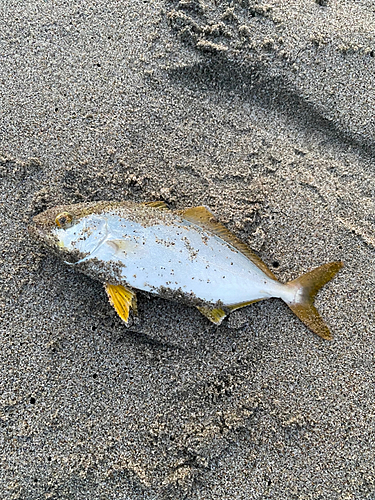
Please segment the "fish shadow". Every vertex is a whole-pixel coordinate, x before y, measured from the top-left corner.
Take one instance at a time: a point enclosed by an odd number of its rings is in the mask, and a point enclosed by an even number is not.
[[[129,339],[133,345],[146,346],[150,348],[155,351],[173,351],[179,353],[184,352],[184,349],[169,342],[159,340],[154,337],[150,333],[145,331],[140,328],[130,326],[125,329],[118,337],[116,340],[116,344],[122,344],[129,343]]]

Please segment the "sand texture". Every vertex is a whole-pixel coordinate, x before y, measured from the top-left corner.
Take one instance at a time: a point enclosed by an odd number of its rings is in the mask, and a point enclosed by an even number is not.
[[[373,0],[234,0],[154,0],[69,0],[0,1],[0,339],[1,343],[0,410],[0,499],[180,500],[373,500],[375,496],[375,174],[375,10]],[[326,342],[310,332],[279,299],[264,301],[233,313],[219,328],[212,325],[195,309],[140,293],[138,300],[139,316],[126,328],[109,304],[101,284],[75,272],[29,238],[27,226],[32,216],[56,204],[125,199],[136,201],[164,200],[173,209],[203,204],[261,256],[281,281],[288,281],[320,264],[342,259],[346,267],[318,294],[317,305],[335,337]]]

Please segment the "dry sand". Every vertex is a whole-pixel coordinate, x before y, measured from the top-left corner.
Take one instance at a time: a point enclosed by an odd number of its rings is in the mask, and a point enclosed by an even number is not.
[[[375,11],[373,1],[318,0],[224,1],[56,0],[2,0],[0,7],[0,203],[1,427],[0,498],[5,499],[148,499],[276,499],[369,500],[375,498],[375,306],[375,217],[373,160],[375,155]],[[217,329],[195,310],[156,298],[139,296],[139,319],[127,330],[108,303],[101,285],[75,272],[29,240],[26,226],[33,215],[56,204],[102,199],[165,200],[172,208],[207,204],[237,235],[253,247],[282,280],[289,280],[319,264],[342,258],[346,267],[319,293],[318,306],[335,336],[331,343],[314,336],[280,300],[269,300],[236,312]]]

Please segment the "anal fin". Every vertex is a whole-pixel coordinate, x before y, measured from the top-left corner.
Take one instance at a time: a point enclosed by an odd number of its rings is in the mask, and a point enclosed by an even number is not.
[[[127,288],[122,285],[112,285],[107,283],[105,285],[105,289],[108,296],[111,304],[114,308],[122,320],[126,323],[128,322],[130,307],[136,312],[137,308],[136,301],[136,294],[131,290]]]
[[[220,325],[223,320],[226,316],[227,314],[223,309],[217,308],[212,308],[205,306],[197,306],[197,309],[213,323],[217,325]]]
[[[226,306],[227,309],[231,312],[244,307],[263,300],[265,299],[261,298],[259,299],[257,299],[249,301],[239,303]]]

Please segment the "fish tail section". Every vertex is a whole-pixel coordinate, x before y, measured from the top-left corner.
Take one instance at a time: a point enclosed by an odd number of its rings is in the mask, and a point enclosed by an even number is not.
[[[328,340],[332,339],[331,333],[314,305],[314,300],[317,293],[326,283],[330,281],[343,266],[343,262],[332,262],[323,265],[286,284],[286,286],[295,291],[293,300],[283,299],[290,308],[307,327],[322,338]]]

